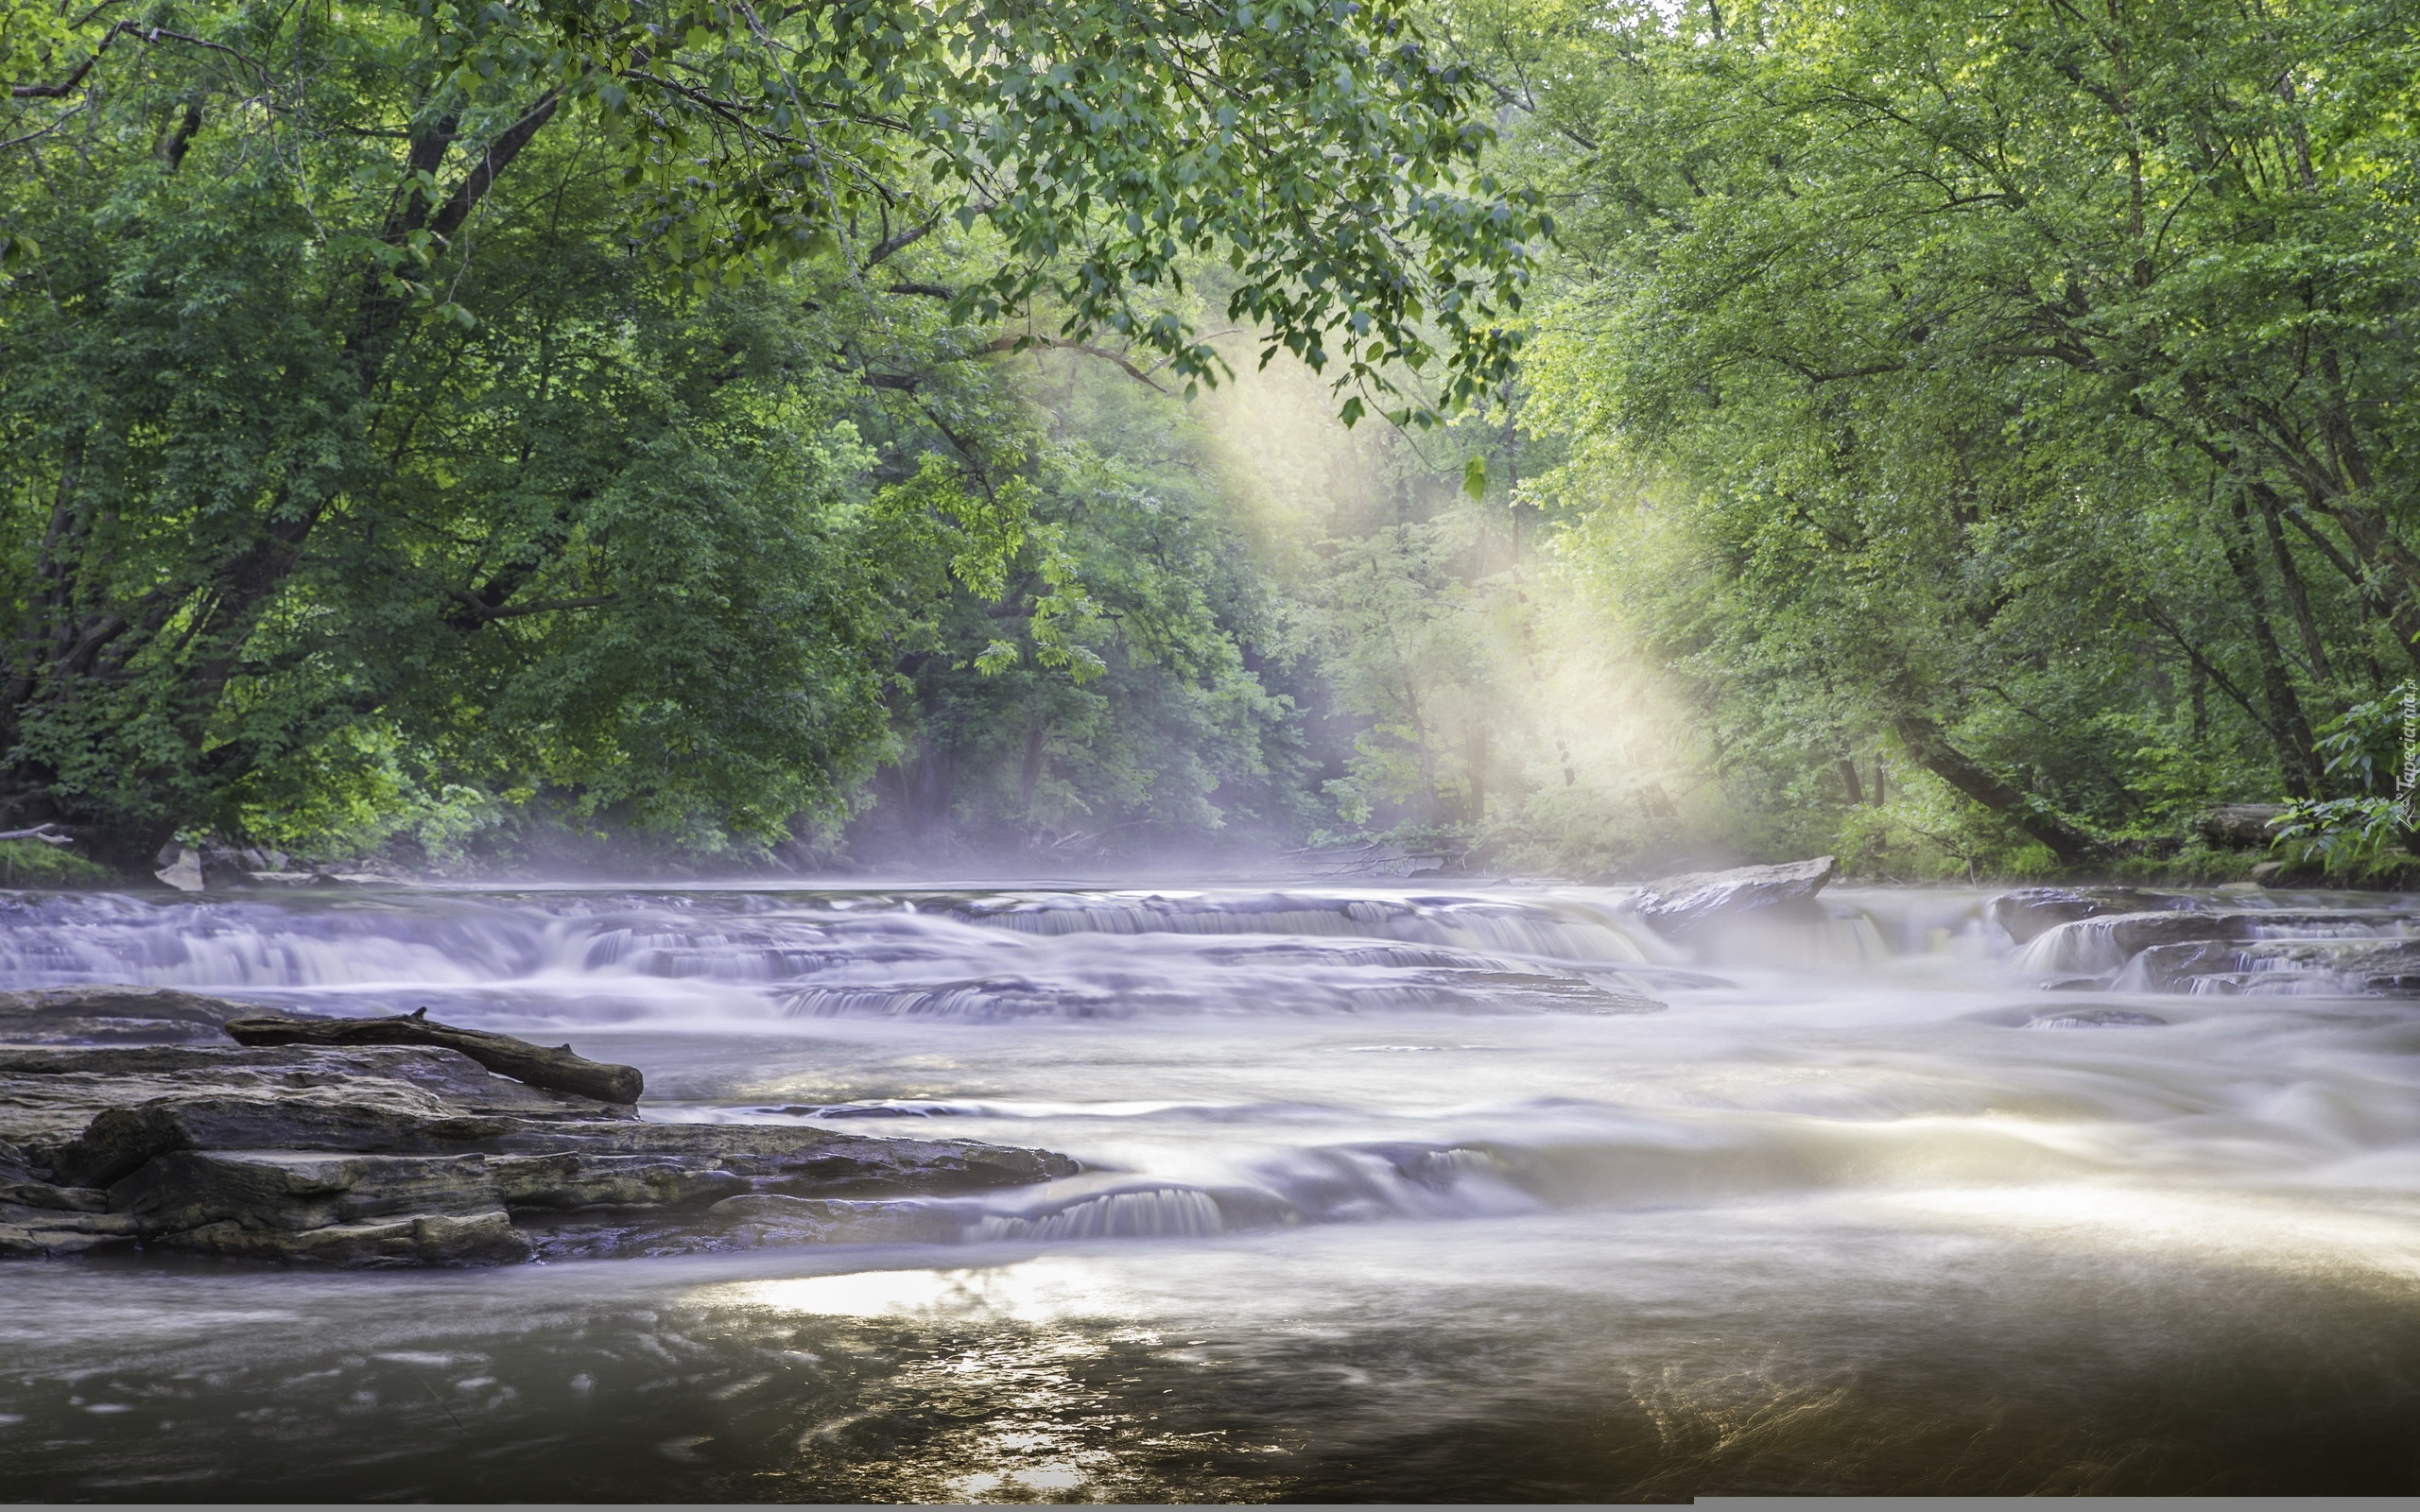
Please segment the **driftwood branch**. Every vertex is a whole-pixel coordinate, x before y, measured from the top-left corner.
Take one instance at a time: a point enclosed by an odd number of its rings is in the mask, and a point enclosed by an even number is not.
[[[456,1027],[426,1020],[424,1007],[412,1015],[372,1019],[308,1020],[268,1015],[230,1021],[224,1026],[229,1036],[246,1046],[305,1045],[424,1045],[457,1050],[492,1072],[539,1088],[623,1104],[635,1103],[643,1091],[643,1074],[635,1068],[592,1061],[572,1053],[568,1045],[551,1050],[512,1037]]]
[[[0,832],[0,841],[32,839],[57,848],[74,844],[72,837],[57,832],[55,823],[47,822],[32,828]]]

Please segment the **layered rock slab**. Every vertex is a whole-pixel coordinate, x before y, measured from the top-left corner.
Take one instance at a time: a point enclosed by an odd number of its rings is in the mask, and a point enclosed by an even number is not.
[[[647,1238],[720,1232],[727,1221],[703,1217],[712,1204],[758,1193],[819,1200],[882,1200],[980,1192],[1073,1175],[1077,1161],[1046,1152],[953,1140],[889,1140],[817,1128],[643,1123],[629,1107],[551,1092],[491,1074],[456,1051],[424,1047],[147,1047],[0,1049],[0,1256],[62,1255],[112,1244],[353,1266],[500,1263],[548,1254],[644,1252]]]
[[[2120,886],[2063,887],[2048,886],[2017,889],[1996,897],[1987,904],[1985,916],[2007,932],[2015,943],[2023,945],[2061,924],[2101,917],[2200,908],[2202,904],[2191,897]]]
[[[225,1043],[223,1025],[231,1020],[261,1012],[256,1006],[226,999],[170,988],[126,986],[95,986],[0,992],[0,1044],[41,1045]]]

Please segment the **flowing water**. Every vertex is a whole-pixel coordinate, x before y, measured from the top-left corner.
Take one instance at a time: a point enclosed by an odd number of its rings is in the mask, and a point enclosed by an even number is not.
[[[0,897],[0,987],[134,980],[340,1013],[406,1010],[544,1039],[647,1071],[649,1117],[830,1123],[863,1133],[974,1137],[1067,1151],[1089,1168],[1065,1183],[943,1205],[932,1240],[445,1272],[333,1273],[147,1256],[11,1264],[0,1273],[0,1494],[39,1499],[1028,1500],[1671,1500],[1724,1492],[2398,1493],[2420,1488],[2420,1005],[2234,981],[2193,993],[2141,993],[2078,927],[2020,952],[1968,892],[1834,890],[1821,920],[1773,929],[1701,960],[1628,919],[1620,893],[1573,888],[1350,889],[542,890],[148,899]],[[2410,900],[2368,900],[2378,936],[2399,936]]]

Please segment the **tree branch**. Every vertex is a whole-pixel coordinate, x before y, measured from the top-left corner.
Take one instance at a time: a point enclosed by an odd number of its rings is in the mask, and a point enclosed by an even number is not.
[[[518,120],[492,143],[429,226],[438,237],[449,242],[499,175],[556,112],[562,97],[559,90],[550,89]]]
[[[1006,352],[1035,347],[1073,351],[1110,362],[1132,378],[1158,392],[1165,394],[1169,392],[1123,354],[1089,343],[1028,335],[997,337],[974,350],[979,353]]]
[[[616,593],[579,598],[534,602],[526,605],[495,606],[484,602],[477,594],[457,590],[451,595],[464,607],[448,617],[448,622],[459,627],[475,627],[477,624],[546,612],[600,607],[616,601],[620,595]]]
[[[10,95],[14,98],[59,98],[73,92],[120,34],[141,31],[139,26],[132,21],[122,21],[114,26],[95,43],[92,52],[66,79],[55,84],[38,85],[11,85]]]

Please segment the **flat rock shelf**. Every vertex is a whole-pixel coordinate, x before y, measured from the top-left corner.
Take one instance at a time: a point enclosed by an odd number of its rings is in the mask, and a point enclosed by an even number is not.
[[[191,994],[109,990],[11,995],[0,1005],[0,1258],[35,1259],[125,1246],[351,1266],[496,1264],[537,1259],[687,1252],[933,1227],[932,1199],[1047,1181],[1080,1169],[1064,1155],[967,1141],[884,1139],[812,1128],[646,1123],[632,1106],[552,1091],[492,1073],[461,1051],[438,1045],[323,1044],[214,1045],[192,1040],[256,1009]],[[80,1029],[99,1039],[165,1039],[182,1043],[57,1043]]]

